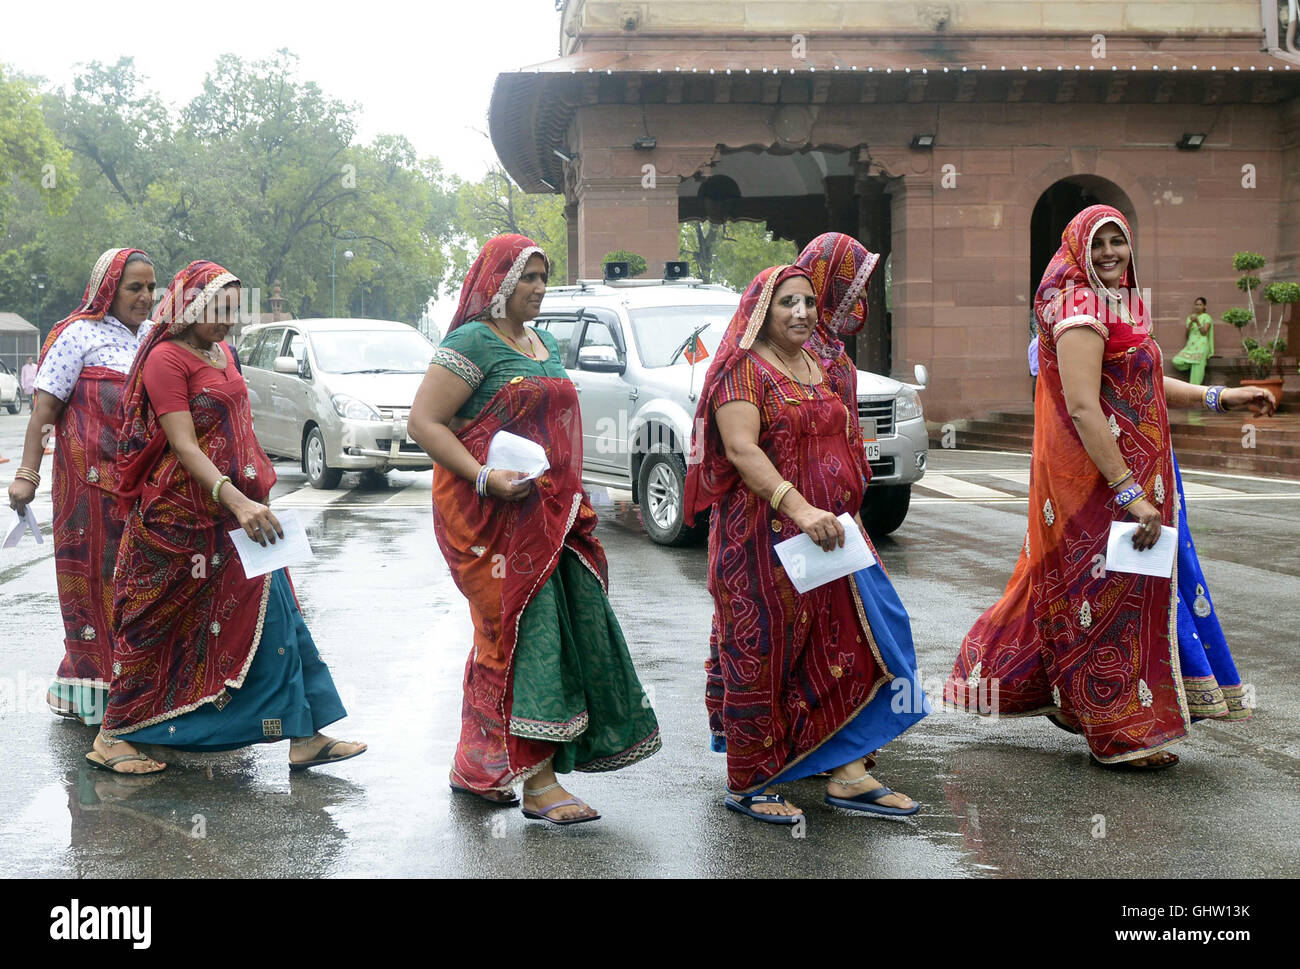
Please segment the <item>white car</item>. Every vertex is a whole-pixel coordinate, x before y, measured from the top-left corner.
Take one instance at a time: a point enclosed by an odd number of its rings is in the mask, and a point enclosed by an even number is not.
[[[429,470],[433,461],[406,433],[407,420],[414,397],[436,347],[415,328],[402,322],[362,319],[307,319],[258,324],[245,328],[238,347],[258,439],[269,455],[299,460],[313,488],[336,489],[343,471],[367,471],[381,475],[393,469]]]
[[[0,406],[6,407],[10,414],[18,414],[21,408],[22,398],[19,379],[4,363],[0,361]]]
[[[683,521],[682,506],[689,445],[698,395],[711,359],[700,359],[693,368],[682,354],[691,332],[700,329],[699,339],[710,354],[716,351],[739,303],[740,295],[724,286],[683,279],[590,281],[548,289],[535,325],[556,337],[569,376],[578,387],[583,426],[584,482],[632,491],[648,535],[659,544],[684,545],[703,536],[705,523]],[[916,369],[919,387],[858,370],[858,415],[864,430],[873,475],[862,511],[863,522],[874,535],[888,534],[901,526],[910,504],[910,485],[925,473],[928,439],[918,392],[927,380],[923,366]]]

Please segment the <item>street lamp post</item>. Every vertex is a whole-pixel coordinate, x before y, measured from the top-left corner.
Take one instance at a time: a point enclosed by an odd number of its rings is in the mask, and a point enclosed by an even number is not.
[[[334,242],[331,261],[331,316],[336,318],[335,289],[337,248],[340,237],[351,240],[356,238],[355,234],[348,229],[334,238]],[[343,252],[345,260],[350,261],[354,256],[353,250],[348,249]]]

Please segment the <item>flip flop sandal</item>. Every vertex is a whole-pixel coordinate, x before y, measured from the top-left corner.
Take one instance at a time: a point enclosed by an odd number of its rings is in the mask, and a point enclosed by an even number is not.
[[[823,800],[827,805],[861,813],[891,816],[908,816],[917,813],[920,809],[919,803],[915,803],[911,808],[898,808],[878,804],[878,800],[895,793],[890,788],[882,787],[867,791],[852,798],[837,798],[827,794]]]
[[[93,758],[89,752],[84,757],[90,765],[98,769],[122,776],[143,776],[159,773],[166,769],[165,765],[157,770],[136,772],[130,771],[119,771],[115,769],[117,764],[129,761],[141,761],[158,763],[143,753],[126,754],[100,761]]]
[[[771,814],[752,810],[752,804],[776,804],[783,805],[787,803],[783,796],[776,794],[758,794],[747,796],[737,796],[729,795],[724,800],[725,808],[766,823],[789,825],[797,823],[804,814],[790,815]]]
[[[1104,763],[1098,762],[1100,766],[1113,770],[1136,772],[1146,772],[1169,768],[1180,762],[1176,754],[1169,753],[1169,758],[1152,763],[1139,765],[1130,761],[1114,763]]]
[[[335,746],[341,743],[353,743],[348,741],[338,740],[332,740],[323,746],[311,760],[295,763],[291,761],[289,765],[291,771],[301,771],[316,766],[341,762],[360,755],[369,748],[364,747],[354,753],[332,757],[328,754]]]
[[[558,826],[565,826],[599,820],[602,816],[598,813],[593,815],[574,818],[556,819],[549,817],[550,813],[559,808],[568,806],[589,807],[579,800],[570,798],[551,805],[539,812],[522,809],[522,814],[526,819],[535,820],[544,820]]]
[[[449,783],[450,789],[454,792],[467,795],[471,795],[475,797],[497,806],[512,806],[520,804],[520,800],[510,791],[510,798],[495,798],[486,793]]]

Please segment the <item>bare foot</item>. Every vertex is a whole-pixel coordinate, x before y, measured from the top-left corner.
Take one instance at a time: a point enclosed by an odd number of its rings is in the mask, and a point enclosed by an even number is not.
[[[1124,762],[1127,766],[1135,768],[1155,768],[1171,766],[1179,762],[1179,758],[1170,751],[1161,751],[1149,756],[1130,761]]]
[[[128,742],[106,737],[102,732],[97,734],[91,752],[86,755],[88,759],[117,773],[128,774],[142,774],[155,773],[164,769],[166,764],[143,755]],[[144,759],[132,759],[122,760],[110,765],[109,762],[120,757],[144,756]]]
[[[454,775],[449,775],[449,784],[454,788],[461,791],[466,791],[493,803],[506,804],[514,804],[516,800],[513,791],[492,790],[484,791],[474,790],[458,782]]]

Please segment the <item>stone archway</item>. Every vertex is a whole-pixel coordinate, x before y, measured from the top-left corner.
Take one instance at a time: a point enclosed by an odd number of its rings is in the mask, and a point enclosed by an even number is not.
[[[1121,187],[1101,176],[1089,174],[1079,174],[1065,177],[1054,182],[1043,191],[1034,205],[1030,219],[1030,239],[1029,292],[1035,291],[1048,264],[1060,245],[1061,235],[1069,221],[1082,210],[1094,204],[1109,205],[1119,210],[1128,221],[1133,232],[1139,232],[1139,223],[1133,203]]]

